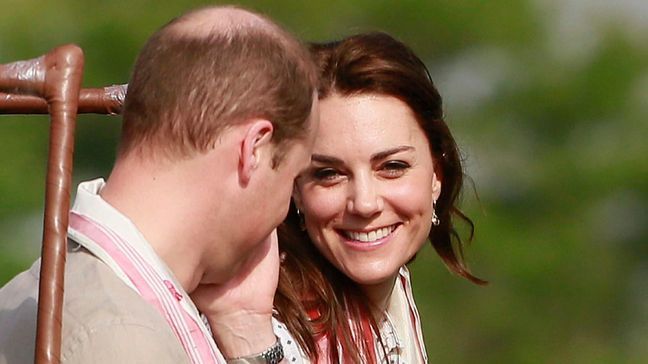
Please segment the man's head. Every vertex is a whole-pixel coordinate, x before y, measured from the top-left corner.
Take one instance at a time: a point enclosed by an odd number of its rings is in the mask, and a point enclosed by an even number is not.
[[[135,152],[145,156],[175,158],[185,158],[209,149],[224,129],[252,118],[262,118],[273,122],[272,142],[278,145],[302,136],[311,107],[316,75],[307,53],[297,40],[265,17],[234,7],[210,7],[193,11],[173,20],[154,34],[140,52],[130,81],[123,114],[124,120],[119,156]],[[276,155],[275,163],[279,162],[281,155]]]
[[[217,281],[235,273],[238,264],[285,218],[295,176],[308,164],[318,119],[316,88],[316,70],[308,52],[298,41],[267,18],[236,7],[209,7],[190,12],[168,23],[151,37],[139,55],[130,81],[124,108],[122,138],[117,162],[101,194],[107,201],[130,218],[174,272],[198,264],[203,270],[201,281]]]

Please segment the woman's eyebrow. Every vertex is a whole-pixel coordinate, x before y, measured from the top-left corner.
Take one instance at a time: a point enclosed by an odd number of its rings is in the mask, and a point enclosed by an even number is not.
[[[415,148],[411,146],[401,146],[393,148],[387,150],[376,153],[372,155],[370,160],[373,162],[384,159],[389,156],[403,151],[411,151],[415,150]]]
[[[407,151],[412,151],[416,149],[411,146],[400,146],[392,148],[379,152],[372,155],[370,159],[373,162],[384,159],[389,156],[400,152]],[[341,159],[331,156],[319,154],[314,154],[310,157],[312,162],[318,162],[324,164],[342,164],[344,163]]]
[[[339,164],[343,164],[342,160],[335,157],[325,155],[317,154],[312,154],[311,159],[312,162],[318,162],[324,164],[334,164],[338,165]]]

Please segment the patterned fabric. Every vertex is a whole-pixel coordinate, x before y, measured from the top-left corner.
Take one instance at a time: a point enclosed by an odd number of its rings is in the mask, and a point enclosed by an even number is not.
[[[116,274],[164,317],[185,350],[192,363],[226,363],[195,307],[182,288],[175,280],[172,274],[132,223],[100,198],[98,193],[103,186],[103,179],[80,184],[77,199],[70,215],[70,227],[68,233],[70,237],[107,264]]]
[[[273,318],[272,322],[273,326],[273,330],[276,336],[278,337],[282,344],[284,352],[284,361],[289,364],[300,364],[309,362],[305,354],[301,349],[298,343],[294,339],[287,329],[286,325]]]

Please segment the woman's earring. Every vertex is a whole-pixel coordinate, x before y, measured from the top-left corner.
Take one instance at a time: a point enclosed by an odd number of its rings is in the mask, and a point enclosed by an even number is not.
[[[305,224],[305,220],[303,215],[299,209],[300,208],[296,208],[296,212],[298,217],[300,230],[305,231],[306,229]]]
[[[434,201],[433,204],[433,208],[432,217],[431,221],[434,226],[438,226],[440,224],[440,220],[436,214],[436,201]]]

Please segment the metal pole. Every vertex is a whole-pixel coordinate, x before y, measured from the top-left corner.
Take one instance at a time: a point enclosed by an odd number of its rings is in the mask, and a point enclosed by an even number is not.
[[[44,98],[48,105],[51,116],[49,153],[47,172],[43,240],[39,292],[35,357],[35,364],[58,364],[60,360],[62,315],[68,219],[76,116],[84,62],[83,51],[76,45],[64,45],[37,59],[0,66],[0,91],[34,95]]]

